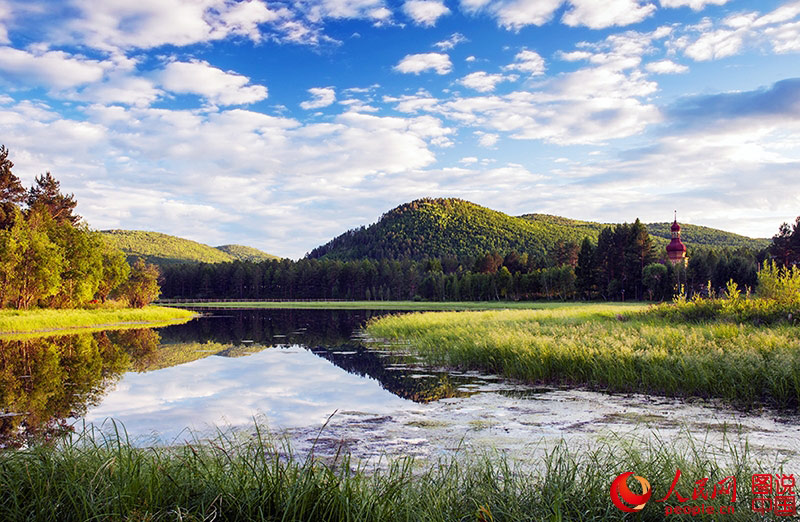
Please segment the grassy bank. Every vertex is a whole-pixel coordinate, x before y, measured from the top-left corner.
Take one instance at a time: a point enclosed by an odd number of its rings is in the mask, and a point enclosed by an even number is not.
[[[415,301],[252,301],[232,302],[221,301],[217,302],[187,303],[164,303],[160,306],[187,308],[203,308],[207,307],[220,308],[251,309],[319,309],[386,310],[428,311],[456,311],[479,310],[514,309],[555,309],[574,306],[574,303],[543,301],[491,301],[437,302]],[[617,303],[617,307],[641,307],[641,303]]]
[[[654,487],[653,499],[664,497],[678,468],[683,472],[677,491],[690,496],[694,481],[710,476],[709,488],[723,477],[735,475],[739,484],[735,515],[726,516],[725,520],[761,520],[750,511],[750,477],[753,472],[780,472],[780,466],[771,460],[758,462],[764,469],[753,469],[744,443],[714,450],[688,437],[668,447],[658,441],[601,441],[589,447],[569,448],[564,443],[543,451],[543,457],[525,470],[513,467],[501,455],[468,456],[425,464],[407,459],[397,460],[381,470],[365,469],[343,455],[330,463],[288,456],[285,447],[277,447],[258,429],[254,437],[244,441],[222,436],[208,444],[191,444],[168,448],[135,448],[117,438],[97,443],[90,438],[56,446],[40,446],[24,450],[0,452],[0,519],[56,521],[110,520],[335,521],[475,521],[567,520],[600,521],[630,519],[610,503],[609,484],[619,474],[630,471],[647,478]],[[650,501],[636,520],[663,520],[664,505]],[[720,496],[705,505],[730,503],[730,496]],[[685,519],[713,520],[715,516],[700,516]]]
[[[144,308],[104,309],[45,309],[23,310],[0,310],[0,335],[80,328],[93,328],[132,324],[166,323],[191,319],[195,315],[192,311],[156,306],[149,306]]]
[[[637,308],[589,304],[549,310],[513,310],[507,311],[419,313],[373,319],[366,328],[373,337],[405,341],[433,364],[481,370],[527,381],[581,385],[618,392],[640,392],[674,396],[691,396],[720,398],[745,406],[764,404],[784,408],[797,408],[800,404],[800,338],[797,327],[786,325],[766,327],[728,323],[679,323],[649,314],[627,313]]]

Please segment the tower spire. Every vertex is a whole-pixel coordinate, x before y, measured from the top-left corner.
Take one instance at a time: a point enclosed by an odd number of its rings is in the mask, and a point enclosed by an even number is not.
[[[674,210],[674,221],[677,222],[677,210]]]

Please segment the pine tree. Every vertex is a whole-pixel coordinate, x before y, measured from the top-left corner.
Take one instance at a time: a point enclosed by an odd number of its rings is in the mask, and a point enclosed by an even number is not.
[[[0,145],[0,229],[8,229],[12,226],[14,221],[15,209],[19,209],[19,205],[25,201],[26,191],[18,178],[11,171],[14,165],[8,158],[9,151],[2,145]]]
[[[34,186],[30,189],[27,202],[30,209],[41,206],[47,209],[52,217],[59,223],[68,222],[74,225],[82,218],[72,212],[77,204],[74,198],[74,194],[65,195],[60,192],[60,183],[48,171],[44,174],[36,177]]]

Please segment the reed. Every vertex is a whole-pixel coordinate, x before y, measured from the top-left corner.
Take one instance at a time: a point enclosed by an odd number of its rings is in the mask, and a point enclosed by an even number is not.
[[[800,340],[795,326],[784,324],[770,326],[725,322],[680,322],[646,313],[628,313],[631,309],[610,305],[574,305],[560,309],[421,313],[387,316],[371,320],[365,328],[372,337],[404,342],[431,364],[489,372],[533,383],[579,385],[616,392],[637,392],[682,397],[720,398],[744,407],[765,404],[776,407],[796,409],[800,403]]]
[[[541,458],[522,467],[497,454],[463,454],[431,463],[421,463],[405,457],[369,469],[341,454],[331,461],[293,455],[289,446],[276,441],[262,428],[256,427],[251,437],[242,438],[230,433],[221,433],[213,440],[170,447],[140,448],[130,444],[121,428],[102,438],[90,432],[56,445],[41,445],[21,450],[0,452],[0,520],[83,521],[88,520],[355,521],[446,521],[567,520],[600,521],[629,519],[610,502],[609,487],[614,477],[629,470],[647,478],[654,487],[653,499],[664,496],[678,468],[683,472],[678,491],[690,495],[695,480],[710,477],[710,485],[725,476],[736,476],[739,487],[736,513],[725,520],[759,520],[750,510],[749,481],[754,470],[746,443],[731,439],[715,451],[688,435],[667,445],[657,439],[603,440],[586,447],[571,448],[563,442],[543,451]],[[636,520],[662,520],[664,505],[650,501]],[[764,472],[775,473],[783,470],[779,462],[759,462]],[[727,496],[705,504],[729,502]],[[686,518],[710,520],[714,517],[695,516]]]

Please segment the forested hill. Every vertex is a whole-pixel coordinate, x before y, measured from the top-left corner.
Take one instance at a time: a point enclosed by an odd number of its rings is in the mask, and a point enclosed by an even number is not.
[[[126,230],[108,230],[100,232],[108,243],[123,251],[129,260],[134,260],[140,256],[148,262],[163,265],[192,262],[220,263],[238,260],[259,261],[279,258],[254,248],[238,245],[226,245],[215,248],[201,243],[157,232]]]
[[[307,257],[349,260],[366,258],[423,259],[433,257],[476,258],[494,250],[503,255],[513,250],[547,258],[561,243],[571,242],[580,243],[585,236],[596,241],[600,231],[606,225],[541,214],[528,214],[516,217],[459,199],[447,198],[443,199],[420,199],[397,207],[384,214],[379,221],[367,227],[350,230],[310,252]],[[688,246],[738,247],[746,245],[759,250],[768,244],[768,240],[756,240],[714,229],[687,225],[683,237]],[[647,225],[656,244],[663,245],[669,236],[669,226],[662,223]]]
[[[279,257],[262,251],[252,247],[234,244],[217,246],[216,249],[225,253],[237,260],[257,262],[280,259]]]

